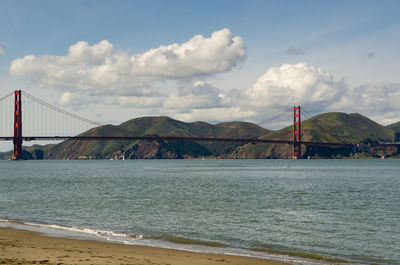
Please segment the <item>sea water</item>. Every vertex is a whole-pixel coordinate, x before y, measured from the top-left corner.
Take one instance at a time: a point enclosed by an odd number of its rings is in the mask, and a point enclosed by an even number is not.
[[[27,229],[57,236],[73,237],[187,250],[192,251],[250,256],[280,260],[295,264],[329,264],[349,261],[361,264],[400,264],[400,160],[124,160],[75,160],[71,161],[0,161],[0,226]]]

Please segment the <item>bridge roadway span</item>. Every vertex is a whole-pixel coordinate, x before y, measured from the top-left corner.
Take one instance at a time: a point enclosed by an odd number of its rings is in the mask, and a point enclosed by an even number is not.
[[[233,142],[262,143],[285,144],[289,144],[293,146],[294,142],[290,140],[278,140],[250,138],[218,138],[196,137],[189,137],[167,136],[26,136],[22,137],[22,141],[59,140],[127,140],[162,141],[190,141],[213,142]],[[334,143],[316,142],[312,142],[302,141],[301,143],[307,146],[331,146],[346,147],[350,148],[354,145],[350,143]],[[9,141],[14,139],[14,137],[0,137],[0,141]]]

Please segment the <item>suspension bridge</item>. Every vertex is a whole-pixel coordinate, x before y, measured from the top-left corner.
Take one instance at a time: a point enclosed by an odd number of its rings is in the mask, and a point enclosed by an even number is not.
[[[73,140],[85,141],[106,140],[127,140],[134,141],[138,140],[147,141],[185,141],[208,142],[225,142],[258,143],[283,144],[292,146],[293,159],[298,159],[302,158],[302,146],[323,146],[353,148],[354,143],[338,142],[318,142],[302,141],[301,117],[303,113],[308,119],[312,117],[307,111],[303,111],[300,106],[295,106],[290,111],[286,111],[276,115],[260,123],[261,124],[276,121],[289,114],[292,115],[292,140],[282,139],[240,138],[198,137],[158,136],[115,136],[111,135],[101,136],[81,136],[82,133],[92,128],[102,126],[101,124],[61,109],[42,100],[26,92],[20,90],[16,90],[0,98],[0,141],[13,141],[13,149],[12,160],[23,160],[22,149],[22,145],[24,141],[50,141]],[[388,143],[386,144],[377,144],[371,147],[380,150],[393,147],[398,147],[400,143]]]

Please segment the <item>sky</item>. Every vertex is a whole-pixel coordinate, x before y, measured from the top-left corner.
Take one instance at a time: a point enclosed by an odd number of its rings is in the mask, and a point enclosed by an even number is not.
[[[237,120],[255,122],[261,121],[293,106],[300,105],[312,114],[334,111],[350,113],[357,112],[385,125],[400,121],[400,28],[400,1],[350,0],[315,0],[237,1],[233,0],[163,1],[42,0],[38,1],[0,0],[0,98],[14,90],[20,89],[62,109],[104,124],[117,124],[136,117],[162,115],[185,121],[206,121],[212,123]]]

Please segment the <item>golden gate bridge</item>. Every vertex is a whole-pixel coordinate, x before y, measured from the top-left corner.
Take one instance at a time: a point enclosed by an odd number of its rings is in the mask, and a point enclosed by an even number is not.
[[[301,116],[303,114],[309,118],[313,117],[307,112],[302,110],[300,106],[294,106],[290,112],[293,112],[292,140],[282,139],[242,138],[198,137],[160,136],[147,135],[139,136],[134,135],[130,136],[88,136],[79,134],[93,127],[103,126],[101,124],[61,109],[42,100],[37,98],[26,92],[20,90],[16,90],[0,98],[1,121],[0,128],[0,141],[13,141],[13,147],[12,160],[23,160],[22,147],[23,141],[46,141],[75,140],[84,141],[109,140],[176,141],[215,142],[269,143],[272,144],[286,144],[292,146],[292,154],[294,159],[298,159],[302,158],[302,145],[307,146],[324,146],[353,148],[354,143],[338,142],[322,142],[302,141]],[[374,149],[386,150],[386,148],[398,147],[400,143],[387,143],[383,144],[374,144],[370,147]],[[263,121],[261,124],[279,119],[288,114],[289,110]],[[31,115],[35,118],[30,117],[24,119],[25,114]],[[22,95],[27,104],[23,105]]]

